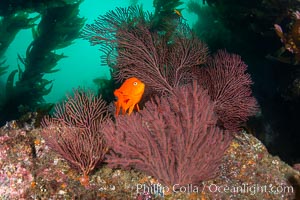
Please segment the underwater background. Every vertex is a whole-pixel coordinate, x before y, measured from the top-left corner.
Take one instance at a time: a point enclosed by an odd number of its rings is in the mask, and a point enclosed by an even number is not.
[[[66,92],[72,92],[72,89],[82,86],[96,90],[96,85],[93,81],[93,79],[101,77],[109,79],[110,75],[108,67],[101,67],[100,55],[99,48],[91,45],[86,41],[82,39],[75,39],[71,45],[65,48],[55,51],[59,54],[62,53],[68,57],[58,62],[55,68],[60,70],[58,72],[50,75],[45,74],[45,79],[54,80],[52,91],[44,97],[47,102],[56,103],[65,97]],[[92,0],[84,0],[79,7],[80,11],[78,16],[86,18],[85,23],[93,23],[98,16],[105,14],[108,10],[113,10],[117,7],[129,7],[133,2],[117,0],[106,3],[102,1]],[[4,54],[6,60],[6,64],[10,66],[8,70],[9,72],[15,69],[15,68],[18,63],[18,54],[24,56],[27,48],[33,39],[32,35],[32,31],[30,28],[21,30],[19,32]],[[142,2],[138,2],[143,5],[144,9],[151,11],[154,9],[151,1]],[[1,77],[2,86],[6,81],[9,73],[7,73]],[[39,20],[34,23],[38,24]],[[32,15],[37,15],[33,13]]]
[[[228,52],[238,54],[248,66],[248,70],[254,83],[252,87],[253,95],[257,100],[260,108],[259,112],[244,125],[245,129],[262,141],[273,155],[277,155],[282,159],[290,164],[300,163],[300,116],[300,49],[299,32],[300,16],[298,12],[300,5],[298,1],[271,0],[242,2],[238,1],[216,1],[212,0],[202,1],[193,1],[185,0],[176,8],[176,12],[164,17],[177,18],[187,23],[195,32],[200,39],[206,43],[211,54],[215,53],[218,49],[224,49]],[[55,26],[45,23],[41,27],[37,28],[41,22],[40,15],[32,10],[46,10],[38,6],[47,5],[42,1],[21,1],[17,2],[5,0],[0,2],[0,49],[0,126],[4,125],[8,121],[19,118],[26,113],[34,111],[42,104],[49,105],[42,108],[47,111],[51,110],[53,104],[61,102],[68,93],[72,93],[72,89],[80,87],[91,89],[96,93],[101,93],[101,85],[107,83],[102,79],[111,80],[111,74],[108,66],[103,66],[101,59],[102,53],[97,45],[93,46],[79,35],[86,24],[92,24],[96,18],[118,7],[127,7],[133,5],[141,5],[144,11],[155,12],[154,3],[159,1],[136,0],[126,1],[122,0],[106,1],[93,0],[71,1],[55,0],[47,4],[50,8],[62,4],[78,6],[70,8],[70,18],[64,15],[64,9],[51,12],[62,14],[61,21],[60,33],[53,31]],[[26,73],[26,66],[41,57],[34,57],[32,50],[44,52],[48,63],[41,62],[36,64],[46,66],[38,72],[34,71]],[[103,94],[110,103],[113,99],[112,89],[110,94]],[[78,24],[69,30],[62,27],[67,27],[65,23]],[[4,20],[12,16],[16,12],[15,21],[7,22]],[[33,45],[40,44],[34,50]],[[16,95],[18,91],[22,91],[20,95]],[[38,42],[32,43],[35,38]],[[114,87],[121,83],[115,83]],[[10,94],[11,99],[7,98]],[[42,43],[39,38],[43,39]]]
[[[138,199],[172,199],[181,197],[176,187],[173,194],[155,191],[139,193],[131,190],[128,185],[144,183],[150,189],[159,182],[168,187],[177,183],[181,185],[198,184],[227,184],[237,186],[245,183],[252,184],[278,185],[288,189],[293,188],[293,192],[248,194],[236,192],[226,194],[204,192],[200,194],[196,189],[187,196],[183,191],[184,199],[279,199],[299,199],[300,177],[299,171],[300,153],[300,2],[288,0],[259,0],[251,1],[229,0],[115,0],[111,1],[89,0],[1,0],[0,5],[0,165],[0,199],[46,197],[60,197],[88,199],[129,196]],[[139,91],[131,90],[133,84],[139,84]],[[128,112],[127,101],[135,100]]]

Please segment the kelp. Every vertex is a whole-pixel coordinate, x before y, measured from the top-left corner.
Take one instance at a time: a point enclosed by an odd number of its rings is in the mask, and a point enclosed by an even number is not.
[[[204,5],[195,0],[192,0],[187,3],[187,11],[193,13],[197,16],[198,20],[193,24],[193,30],[200,39],[207,43],[213,53],[215,50],[220,49],[227,47],[232,43],[232,39],[231,32],[225,25],[218,20],[219,15],[218,10],[217,10],[210,6]]]
[[[9,66],[5,64],[6,60],[4,57],[4,54],[10,44],[14,39],[16,35],[21,29],[25,29],[33,27],[35,25],[35,21],[39,18],[39,16],[33,17],[29,17],[29,14],[25,12],[21,11],[11,15],[4,16],[0,18],[0,76],[4,75],[7,71],[9,67]],[[3,96],[5,94],[0,94]],[[2,96],[1,100],[4,98]]]
[[[161,33],[162,34],[170,35],[171,36],[173,32],[176,28],[179,23],[180,19],[181,21],[182,16],[178,15],[182,9],[178,8],[179,6],[183,4],[183,2],[179,0],[175,0],[171,1],[167,0],[154,0],[153,3],[155,10],[152,21],[151,22],[151,26],[153,31],[157,31]]]
[[[14,39],[16,35],[21,29],[25,29],[30,28],[34,26],[36,21],[39,17],[40,16],[33,17],[29,17],[29,13],[21,11],[7,16],[3,16],[0,20],[0,56],[1,58],[10,44]]]
[[[41,20],[37,27],[32,27],[34,40],[30,44],[27,49],[25,57],[18,55],[18,59],[20,63],[17,70],[12,71],[8,78],[6,88],[6,95],[0,111],[6,118],[6,120],[19,118],[23,113],[18,109],[22,107],[22,112],[35,111],[45,103],[43,96],[49,94],[52,88],[52,80],[48,80],[42,77],[47,73],[53,73],[59,71],[55,67],[60,60],[65,57],[64,55],[55,53],[55,50],[66,47],[71,44],[73,40],[77,38],[80,30],[84,24],[85,20],[86,19],[78,17],[80,1],[79,3],[73,4],[65,4],[64,6],[56,7],[46,9],[41,12]],[[16,81],[15,77],[17,73],[19,75]],[[3,122],[4,119],[0,119],[0,123]]]
[[[46,0],[17,0],[19,1],[13,0],[1,0],[0,9],[0,16],[5,16],[13,14],[20,11],[35,12],[39,12],[39,13],[43,12],[43,11],[51,8],[62,7],[68,5],[79,3],[83,0],[50,0],[52,1]]]
[[[6,73],[9,66],[5,65],[6,60],[2,60],[2,62],[0,59],[0,76]]]
[[[277,49],[281,42],[275,42],[277,38],[276,34],[274,34],[274,24],[279,24],[279,25],[288,23],[290,13],[300,9],[300,2],[292,0],[256,0],[250,1],[228,0],[205,0],[203,1],[208,8],[203,14],[203,9],[194,9],[202,3],[196,0],[192,0],[187,4],[191,12],[193,12],[199,16],[204,16],[196,23],[195,30],[196,30],[207,35],[213,33],[209,42],[214,43],[213,38],[216,38],[214,46],[220,44],[224,46],[228,49],[234,51],[238,49],[242,51],[248,50],[247,55],[254,51],[257,51],[265,55]],[[208,22],[215,22],[208,27],[199,26],[201,23],[208,24]],[[259,43],[259,46],[264,46],[264,48],[260,48],[254,47],[254,49],[250,49],[255,43]],[[219,36],[215,33],[219,32]],[[211,43],[207,44],[211,47]]]

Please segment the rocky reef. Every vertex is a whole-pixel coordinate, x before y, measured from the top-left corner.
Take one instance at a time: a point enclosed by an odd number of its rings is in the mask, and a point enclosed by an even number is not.
[[[217,199],[299,199],[300,191],[300,172],[282,161],[276,156],[270,155],[265,147],[260,141],[250,134],[243,131],[234,138],[224,155],[217,178],[194,185],[175,186],[165,186],[161,184],[154,178],[143,173],[131,169],[125,170],[108,168],[105,163],[98,167],[90,176],[90,183],[87,187],[80,183],[81,174],[69,167],[66,161],[48,147],[40,134],[41,129],[30,129],[30,126],[20,127],[16,121],[11,121],[0,129],[0,164],[1,168],[0,175],[0,199],[7,199],[125,199]]]

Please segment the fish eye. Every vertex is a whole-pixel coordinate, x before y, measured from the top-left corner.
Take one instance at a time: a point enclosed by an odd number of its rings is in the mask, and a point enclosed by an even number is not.
[[[138,83],[137,82],[133,82],[133,84],[135,87]]]

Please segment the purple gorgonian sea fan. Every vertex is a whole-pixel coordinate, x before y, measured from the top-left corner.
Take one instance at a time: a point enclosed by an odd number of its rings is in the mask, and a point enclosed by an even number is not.
[[[74,168],[82,172],[82,177],[80,180],[83,185],[87,186],[89,183],[88,175],[96,166],[102,162],[108,149],[105,142],[103,134],[101,132],[103,122],[109,118],[105,102],[99,97],[94,96],[90,90],[86,92],[80,89],[74,90],[74,96],[68,96],[64,103],[56,105],[53,117],[45,117],[42,122],[42,129],[41,133],[47,144],[51,149],[59,154]]]
[[[200,184],[201,181],[208,180],[216,176],[218,172],[220,163],[224,154],[232,139],[232,135],[216,126],[217,118],[214,113],[214,104],[206,92],[194,82],[193,86],[190,84],[174,88],[172,95],[154,98],[154,99],[146,103],[144,109],[129,116],[119,116],[114,121],[110,120],[104,125],[103,130],[107,143],[111,150],[107,157],[106,163],[113,167],[129,168],[131,167],[142,171],[158,179],[160,183],[169,186],[176,184],[182,185],[189,184]]]
[[[235,54],[230,54],[223,50],[219,50],[215,55],[209,58],[205,67],[197,68],[194,74],[198,77],[196,78],[203,88],[207,89],[208,93],[215,105],[215,109],[214,111],[218,117],[218,125],[230,131],[235,132],[240,130],[242,124],[247,121],[249,117],[255,115],[258,110],[258,105],[256,99],[252,95],[251,86],[253,83],[251,79],[250,74],[246,73],[247,65],[242,60],[240,56]]]
[[[228,53],[224,51],[220,51],[213,56],[208,57],[208,50],[205,44],[200,41],[193,33],[186,24],[179,22],[175,30],[170,38],[161,33],[151,29],[151,23],[152,15],[144,12],[138,7],[130,7],[126,9],[120,8],[109,12],[105,15],[98,18],[94,24],[85,26],[83,37],[87,39],[93,44],[100,44],[102,50],[105,54],[103,61],[111,67],[115,72],[115,77],[118,81],[133,76],[138,78],[145,83],[146,88],[161,92],[165,92],[169,94],[173,93],[173,88],[192,82],[193,79],[197,79],[203,88],[207,89],[212,101],[216,103],[215,112],[218,117],[218,125],[227,130],[234,132],[239,131],[244,122],[258,111],[258,106],[256,100],[252,95],[251,88],[252,81],[250,75],[246,72],[247,66],[238,55]]]
[[[208,47],[194,35],[188,25],[179,20],[173,22],[178,23],[176,28],[171,37],[168,35],[152,29],[151,25],[154,17],[151,13],[145,12],[139,7],[129,7],[127,8],[118,8],[114,11],[110,11],[96,20],[94,24],[87,25],[82,33],[82,37],[89,40],[92,45],[100,45],[100,49],[104,54],[102,61],[107,65],[111,67],[115,73],[114,78],[120,81],[132,77],[136,77],[142,81],[150,89],[160,92],[172,93],[173,88],[187,83],[192,82],[192,68],[205,63],[208,55]]]

